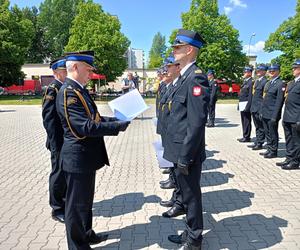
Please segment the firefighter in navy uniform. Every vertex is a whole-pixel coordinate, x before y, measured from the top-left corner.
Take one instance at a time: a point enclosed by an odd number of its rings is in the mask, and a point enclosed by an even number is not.
[[[297,59],[292,66],[293,70],[293,74],[295,78],[292,82],[289,83],[286,89],[285,98],[285,105],[283,117],[283,127],[285,136],[286,146],[286,160],[283,162],[275,164],[279,166],[286,170],[299,169],[300,159],[300,59]]]
[[[52,209],[52,217],[53,219],[63,223],[64,221],[65,201],[66,183],[64,175],[59,165],[59,159],[61,148],[63,144],[63,129],[58,115],[56,109],[56,100],[57,94],[63,83],[67,74],[66,71],[66,62],[64,58],[58,58],[50,63],[50,67],[53,71],[54,81],[50,83],[46,90],[43,98],[42,109],[43,125],[46,130],[47,134],[46,148],[51,151],[51,163],[52,167],[51,172],[49,178],[49,202]]]
[[[269,76],[270,74],[270,80],[266,84],[264,89],[262,110],[262,114],[261,114],[263,122],[264,129],[267,142],[267,151],[259,154],[268,159],[277,157],[278,145],[279,138],[278,131],[278,123],[281,117],[281,112],[284,101],[285,85],[279,77],[280,73],[280,65],[274,64],[269,66],[268,71]]]
[[[93,68],[94,55],[93,51],[83,51],[66,53],[66,59],[67,77],[63,86],[58,93],[56,105],[57,109],[64,131],[64,141],[61,152],[61,158],[60,163],[65,174],[67,186],[66,197],[65,219],[68,248],[74,250],[82,250],[91,249],[90,244],[97,244],[107,239],[108,235],[104,234],[96,234],[92,229],[92,209],[95,185],[95,175],[97,170],[105,165],[109,165],[109,162],[103,137],[109,135],[118,135],[119,131],[125,131],[129,123],[119,121],[115,118],[104,117],[100,116],[95,103],[85,88]]]
[[[264,144],[265,136],[263,124],[261,116],[261,112],[263,97],[263,93],[265,85],[267,82],[266,74],[267,70],[267,66],[265,65],[258,65],[256,69],[256,72],[257,78],[252,88],[252,98],[251,107],[250,109],[255,127],[256,131],[256,140],[253,145],[249,145],[252,149],[253,150],[258,150],[262,149],[262,145]]]
[[[189,30],[179,29],[173,45],[173,53],[176,60],[181,66],[180,76],[172,93],[171,100],[168,104],[170,111],[170,115],[166,133],[165,148],[163,157],[168,160],[176,164],[175,172],[177,181],[182,195],[182,201],[186,214],[186,225],[187,229],[180,235],[169,235],[168,239],[175,243],[184,244],[181,248],[186,250],[191,249],[201,249],[203,225],[202,204],[200,181],[202,164],[206,157],[205,152],[205,125],[207,121],[208,106],[209,100],[209,86],[207,77],[196,65],[196,60],[199,49],[204,45],[204,39],[197,33]],[[177,213],[176,208],[169,213]]]
[[[164,60],[163,72],[164,78],[163,76],[164,87],[162,91],[161,92],[161,97],[158,108],[158,115],[157,130],[157,134],[161,134],[162,147],[164,143],[164,141],[163,143],[164,137],[165,128],[164,124],[166,121],[166,119],[162,118],[162,110],[164,106],[164,101],[168,95],[172,88],[172,83],[174,79],[172,73],[169,69],[172,71],[173,66],[175,67],[174,61],[175,59],[170,56]],[[171,189],[175,188],[175,185],[173,175],[173,168],[169,167],[171,168],[164,168],[163,173],[165,173],[166,169],[169,173],[169,178],[166,180],[160,181],[160,187],[163,189]]]
[[[251,128],[252,130],[251,123],[251,115],[250,111],[252,95],[252,86],[253,82],[252,75],[252,67],[248,66],[244,68],[244,73],[243,77],[244,79],[243,83],[241,86],[239,97],[239,102],[247,102],[245,108],[242,110],[240,110],[241,120],[242,123],[243,137],[236,140],[243,143],[246,142],[250,142],[251,138],[250,139],[251,133]]]
[[[159,117],[161,128],[162,133],[161,134],[162,145],[164,148],[164,143],[166,131],[170,114],[168,106],[168,99],[176,85],[180,72],[180,64],[176,62],[174,56],[170,55],[165,61],[165,67],[167,68],[168,76],[171,81],[166,87],[166,90],[160,102]],[[179,206],[184,213],[183,206],[181,201],[180,190],[176,180],[175,167],[171,167],[170,170],[170,175],[168,180],[160,182],[162,188],[173,186],[174,190],[171,199],[164,201],[160,201],[160,205],[167,207],[173,207],[175,204]],[[165,217],[175,217],[180,214],[173,214],[169,215],[168,211],[161,214]]]
[[[215,110],[217,99],[218,90],[218,86],[216,82],[215,81],[215,71],[213,70],[208,70],[207,76],[209,81],[210,91],[210,100],[208,110],[208,120],[207,127],[214,127],[215,125]]]
[[[157,71],[157,79],[159,80],[158,89],[157,87],[156,102],[156,117],[158,117],[159,104],[160,100],[162,97],[164,92],[165,86],[166,85],[163,81],[163,68],[159,68]]]

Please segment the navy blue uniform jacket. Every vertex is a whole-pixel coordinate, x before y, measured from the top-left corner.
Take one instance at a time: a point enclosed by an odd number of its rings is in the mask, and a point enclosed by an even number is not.
[[[61,120],[64,131],[64,141],[61,153],[61,163],[64,171],[74,173],[87,173],[95,171],[105,165],[109,165],[109,162],[103,136],[110,135],[117,135],[119,132],[119,125],[114,118],[101,117],[98,123],[95,118],[98,111],[95,103],[85,91],[74,81],[66,77],[66,80],[63,86],[58,93],[57,102],[57,110]],[[84,99],[87,105],[90,115],[88,113],[78,95],[74,92],[77,91]]]
[[[253,113],[261,113],[263,98],[263,93],[266,82],[267,84],[267,79],[264,75],[260,80],[258,79],[256,80],[252,89],[254,93],[252,93],[252,99],[250,111]]]
[[[281,117],[281,112],[284,100],[285,86],[280,78],[277,78],[272,84],[271,81],[267,82],[264,89],[264,93],[262,109],[262,117],[266,119],[273,119],[279,121]]]
[[[207,120],[208,104],[210,99],[209,86],[207,78],[197,66],[193,63],[179,79],[170,97],[170,115],[168,121],[166,133],[166,138],[164,147],[164,158],[174,163],[195,164],[203,162],[206,158],[205,151],[205,125]]]
[[[251,103],[252,97],[252,78],[247,79],[249,80],[245,80],[241,86],[239,97],[239,102],[243,102],[246,101],[248,102],[245,108],[244,112],[250,112]]]
[[[60,151],[61,148],[63,144],[63,131],[60,119],[57,113],[56,108],[56,100],[58,92],[63,84],[58,81],[59,80],[54,80],[53,82],[49,84],[48,88],[46,90],[43,98],[42,109],[43,124],[45,129],[47,133],[46,148],[50,150],[55,152]]]
[[[300,122],[300,79],[298,79],[297,82],[293,81],[287,86],[286,94],[285,107],[283,117],[283,121],[287,122],[294,123]]]
[[[210,105],[211,105],[218,100],[217,99],[218,86],[214,79],[213,78],[210,82],[209,80],[210,97]]]

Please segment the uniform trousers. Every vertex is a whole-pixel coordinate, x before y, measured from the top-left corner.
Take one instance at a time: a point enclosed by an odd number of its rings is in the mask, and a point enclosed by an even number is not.
[[[300,132],[296,130],[295,123],[284,122],[283,120],[283,127],[285,136],[286,146],[286,157],[288,161],[290,161],[294,162],[298,164],[300,163]]]
[[[59,215],[64,214],[65,208],[66,183],[65,177],[61,167],[59,163],[60,151],[56,151],[52,150],[51,153],[51,161],[52,169],[49,178],[49,201],[50,205],[52,208],[52,214],[55,215]]]
[[[251,133],[251,128],[252,130],[251,123],[251,114],[250,112],[246,112],[242,111],[240,112],[241,114],[241,118],[243,134],[243,138],[248,139],[250,139]]]
[[[208,107],[208,115],[209,119],[208,120],[208,124],[210,124],[214,125],[215,121],[215,113],[216,101],[213,101]]]
[[[93,172],[83,174],[64,172],[66,177],[67,185],[66,199],[65,214],[65,223],[66,227],[67,237],[68,246],[69,250],[90,250],[89,242],[90,238],[94,232],[92,229],[92,209],[94,196],[95,184],[95,171]]]
[[[265,139],[265,135],[263,123],[259,113],[258,112],[254,112],[253,111],[252,116],[256,131],[256,144],[260,144],[261,145],[263,144]]]
[[[190,244],[197,246],[201,245],[202,239],[203,225],[202,202],[202,196],[200,186],[200,182],[202,166],[202,162],[200,163],[189,166],[189,174],[187,175],[182,174],[178,168],[175,169],[176,176],[177,178],[178,184],[180,188],[182,196],[182,202],[185,208],[186,214],[186,223],[187,231],[188,235],[187,240]]]
[[[173,207],[175,206],[180,208],[183,209],[184,209],[182,201],[182,197],[180,187],[179,187],[176,175],[176,171],[175,169],[177,168],[177,164],[174,164],[174,167],[169,169],[171,170],[170,175],[171,178],[173,183],[174,183],[175,187],[172,194],[171,200],[172,200],[174,204]]]
[[[271,121],[271,119],[269,119],[263,118],[263,124],[266,138],[267,142],[267,146],[266,144],[267,149],[269,152],[277,154],[278,148],[279,135],[278,132],[278,121]]]

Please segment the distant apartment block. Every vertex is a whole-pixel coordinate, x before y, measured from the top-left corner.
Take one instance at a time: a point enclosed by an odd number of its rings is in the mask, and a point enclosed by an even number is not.
[[[127,57],[128,69],[142,69],[143,67],[143,58],[144,54],[142,49],[137,49],[131,48],[129,47],[127,51]]]

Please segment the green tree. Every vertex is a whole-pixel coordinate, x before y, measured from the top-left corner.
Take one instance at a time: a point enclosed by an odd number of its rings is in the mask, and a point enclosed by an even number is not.
[[[120,31],[121,25],[117,17],[111,15],[103,11],[100,5],[90,1],[86,3],[80,3],[78,7],[78,12],[72,24],[70,31],[70,39],[64,51],[94,50],[96,58],[95,63],[99,71],[107,76],[108,81],[113,81],[117,76],[121,75],[127,66],[125,54],[130,44],[129,40]]]
[[[281,65],[281,75],[283,79],[288,80],[292,79],[291,65],[296,58],[300,58],[300,0],[298,0],[296,8],[296,15],[285,20],[278,28],[274,33],[271,33],[267,41],[266,41],[264,50],[268,52],[276,51],[280,51],[283,53],[276,58],[271,61],[276,62]]]
[[[77,6],[83,0],[45,0],[40,6],[39,10],[40,10],[38,17],[37,27],[42,36],[42,42],[44,46],[47,53],[47,57],[50,59],[53,59],[62,55],[64,51],[64,48],[67,44],[70,36],[69,31],[73,20],[76,14]]]
[[[165,56],[166,50],[165,40],[165,36],[162,36],[160,32],[158,32],[154,37],[153,39],[152,46],[149,52],[149,61],[148,68],[156,68],[161,66],[163,61],[163,57]]]
[[[24,79],[24,74],[21,70],[21,66],[24,64],[26,53],[31,44],[32,37],[34,36],[34,32],[33,25],[31,21],[27,19],[22,17],[20,8],[19,10],[16,5],[11,9],[9,9],[9,4],[10,4],[8,0],[0,0],[0,85],[3,86],[9,85],[13,83],[17,83],[19,79]]]
[[[23,18],[27,18],[27,19],[31,20],[32,23],[34,28],[34,36],[32,40],[31,45],[28,49],[26,55],[26,63],[43,63],[44,59],[48,56],[49,52],[48,46],[48,42],[44,39],[44,30],[40,25],[38,22],[38,10],[35,6],[31,8],[25,7],[22,11]]]
[[[188,12],[182,14],[182,24],[183,28],[196,31],[200,33],[206,42],[206,46],[200,49],[200,52],[197,59],[197,63],[203,70],[214,69],[217,73],[218,77],[223,77],[233,79],[238,78],[242,73],[242,69],[248,62],[246,55],[242,51],[241,41],[238,40],[239,32],[235,29],[234,29],[226,15],[220,15],[218,11],[218,5],[217,0],[192,0],[190,8]],[[171,44],[175,37],[174,31],[170,38]]]

